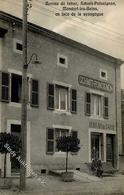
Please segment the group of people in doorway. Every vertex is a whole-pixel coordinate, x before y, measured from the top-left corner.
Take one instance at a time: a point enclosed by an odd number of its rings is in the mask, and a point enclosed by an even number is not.
[[[97,175],[95,176],[102,177],[103,171],[102,164],[101,160],[97,159],[92,159],[91,168],[91,170]]]

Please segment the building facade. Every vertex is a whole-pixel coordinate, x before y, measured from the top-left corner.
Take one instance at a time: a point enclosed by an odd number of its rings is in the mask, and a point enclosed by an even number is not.
[[[69,165],[72,168],[81,168],[82,164],[90,162],[94,158],[98,158],[105,162],[111,162],[114,167],[119,167],[119,155],[122,151],[121,112],[120,72],[120,67],[122,61],[103,53],[43,28],[30,23],[28,25],[28,53],[29,59],[32,53],[36,53],[42,63],[37,66],[31,64],[28,69],[28,108],[27,137],[27,162],[28,166],[27,171],[30,176],[30,169],[37,171],[61,168],[65,168],[65,155],[62,151],[57,151],[56,144],[56,140],[58,136],[73,134],[80,139],[80,151],[76,154],[70,154]],[[1,12],[0,17],[0,88],[0,131],[6,131],[20,136],[21,130],[21,97],[22,75],[22,22],[20,19],[5,13]],[[19,163],[8,154],[7,167],[7,174],[9,175],[19,170]],[[3,170],[3,159],[1,154],[0,162],[1,170]]]

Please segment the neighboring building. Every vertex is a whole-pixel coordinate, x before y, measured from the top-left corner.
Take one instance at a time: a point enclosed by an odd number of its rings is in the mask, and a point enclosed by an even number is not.
[[[121,109],[122,113],[122,152],[124,155],[124,89],[122,90],[121,91],[121,105],[122,111]]]
[[[122,153],[120,155],[120,159],[119,166],[120,170],[124,171],[124,89],[122,89],[121,92],[121,119],[122,133]]]
[[[65,154],[56,150],[56,138],[61,135],[68,135],[70,132],[79,137],[81,149],[77,155],[70,154],[70,167],[81,168],[82,164],[87,162],[91,162],[92,158],[97,157],[103,161],[110,161],[115,167],[119,167],[119,156],[122,146],[121,123],[121,104],[120,81],[120,67],[122,61],[79,43],[36,25],[28,23],[28,57],[35,52],[43,63],[37,67],[30,65],[28,71],[28,91],[29,95],[28,99],[27,148],[27,162],[34,171],[38,171],[59,168],[63,168],[65,163]],[[22,21],[19,19],[6,13],[0,12],[0,85],[1,89],[0,116],[0,130],[10,132],[20,136],[21,128],[21,96],[22,74]],[[19,168],[19,163],[8,155],[7,168],[8,176]],[[2,170],[2,157],[0,165]]]

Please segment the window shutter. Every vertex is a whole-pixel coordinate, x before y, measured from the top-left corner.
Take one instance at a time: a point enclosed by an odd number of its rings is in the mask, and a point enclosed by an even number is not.
[[[86,93],[85,102],[85,114],[88,116],[92,115],[91,114],[91,94],[90,93]]]
[[[104,106],[103,111],[104,111],[103,116],[105,119],[108,119],[109,115],[108,105],[109,105],[108,97],[104,97],[103,105],[104,103],[103,108]]]
[[[47,108],[50,110],[54,110],[54,84],[48,84],[47,89]]]
[[[71,133],[72,137],[77,138],[78,136],[78,132],[73,130],[72,131]]]
[[[39,105],[39,84],[38,80],[36,80],[32,79],[31,84],[31,106],[36,107],[40,106]]]
[[[73,89],[71,91],[71,112],[75,114],[77,113],[77,90]]]
[[[74,139],[77,138],[78,138],[78,131],[73,130],[71,131],[71,135]],[[71,152],[71,155],[77,155],[77,152]]]
[[[52,128],[47,128],[47,137],[46,135],[47,139],[46,143],[47,145],[47,154],[53,154],[54,152],[54,129]]]
[[[5,102],[9,102],[9,92],[10,88],[9,90],[10,84],[10,78],[9,73],[1,72],[1,101]]]

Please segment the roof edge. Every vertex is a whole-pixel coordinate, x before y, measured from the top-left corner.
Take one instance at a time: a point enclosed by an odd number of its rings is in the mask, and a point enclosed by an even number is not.
[[[57,33],[47,29],[39,26],[35,24],[28,22],[28,29],[31,31],[33,31],[43,35],[43,36],[50,37],[52,39],[53,39],[70,46],[81,50],[94,56],[95,55],[101,58],[117,65],[122,65],[124,62],[124,60],[122,60],[120,59],[107,54],[100,51],[92,48],[88,46],[71,39]],[[0,18],[8,22],[16,22],[22,25],[22,19],[21,19],[17,17],[2,11],[0,11]]]

